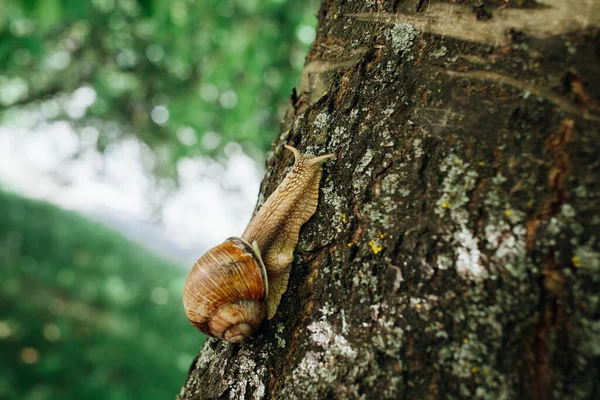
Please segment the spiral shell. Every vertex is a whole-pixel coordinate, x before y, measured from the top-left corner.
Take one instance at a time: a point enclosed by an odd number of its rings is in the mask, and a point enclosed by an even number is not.
[[[192,324],[204,333],[234,343],[242,341],[259,327],[266,315],[266,307],[265,300],[268,294],[267,274],[259,251],[242,238],[232,237],[205,253],[194,265],[185,282],[183,302],[186,315]]]

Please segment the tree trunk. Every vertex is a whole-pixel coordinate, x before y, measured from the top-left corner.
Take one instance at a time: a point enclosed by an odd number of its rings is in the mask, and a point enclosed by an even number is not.
[[[239,346],[209,339],[192,366],[179,399],[449,399],[600,399],[600,184],[600,4],[595,0],[386,1],[323,1],[320,12],[317,38],[309,54],[301,82],[268,162],[259,202],[275,189],[293,160],[282,144],[287,143],[314,154],[337,152],[337,158],[325,163],[318,210],[301,231],[288,289],[273,320],[265,322],[257,334]]]

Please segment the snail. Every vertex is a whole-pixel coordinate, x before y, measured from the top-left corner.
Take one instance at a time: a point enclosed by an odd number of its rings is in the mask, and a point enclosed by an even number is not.
[[[232,237],[203,254],[193,266],[185,282],[183,297],[184,309],[187,317],[194,326],[204,333],[232,343],[241,342],[260,326],[265,317],[270,320],[275,314],[282,296],[287,289],[294,249],[298,243],[300,227],[316,212],[319,188],[322,172],[322,163],[336,155],[330,154],[320,156],[302,155],[293,146],[284,146],[294,154],[295,161],[291,170],[254,216],[240,237]]]

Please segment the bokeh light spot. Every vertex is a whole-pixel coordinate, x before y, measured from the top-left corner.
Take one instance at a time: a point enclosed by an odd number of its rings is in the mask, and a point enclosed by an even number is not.
[[[208,102],[212,102],[216,101],[219,96],[219,92],[218,88],[214,85],[210,84],[204,84],[200,89],[200,95],[204,100]]]
[[[219,146],[221,142],[221,138],[217,133],[212,131],[207,131],[203,136],[201,140],[201,145],[207,150],[214,150]]]
[[[22,18],[17,20],[12,24],[11,28],[11,32],[16,36],[25,36],[31,34],[35,31],[35,23],[31,20],[26,18]]]
[[[159,125],[163,125],[167,123],[169,119],[169,112],[167,108],[164,106],[161,105],[154,107],[151,112],[151,117],[154,122]]]
[[[196,133],[194,129],[190,127],[185,127],[180,129],[177,133],[178,138],[181,143],[187,146],[191,146],[197,143],[197,138]]]
[[[39,357],[38,353],[36,349],[31,347],[26,347],[21,350],[20,356],[22,362],[26,364],[34,364],[38,361]]]
[[[49,308],[50,312],[51,312],[55,315],[61,315],[65,312],[66,308],[66,304],[63,299],[57,298],[56,298],[50,303]]]
[[[52,324],[48,324],[44,326],[43,331],[43,335],[45,339],[51,342],[54,342],[60,339],[60,330],[56,325]]]
[[[158,305],[162,305],[166,303],[168,301],[169,295],[168,290],[162,287],[156,287],[152,290],[151,295],[151,299],[154,303]]]
[[[281,82],[281,73],[275,68],[271,67],[269,68],[268,68],[264,71],[263,76],[265,82],[268,86],[273,88],[278,87]]]
[[[162,47],[160,45],[156,44],[151,44],[153,45],[148,46],[146,53],[147,58],[151,61],[156,63],[157,62],[158,62],[162,59],[164,55],[164,51]]]
[[[226,91],[222,93],[219,100],[220,104],[223,108],[229,109],[233,109],[237,104],[238,100],[238,96],[235,91],[231,90],[226,90]]]
[[[120,300],[124,296],[126,289],[125,283],[123,281],[119,276],[112,276],[107,279],[105,285],[105,289],[111,297],[116,300]]]
[[[51,54],[46,60],[46,66],[51,69],[60,70],[64,69],[69,66],[70,62],[71,62],[71,58],[69,53],[65,51],[58,51]]]
[[[301,27],[300,28],[297,33],[297,36],[300,41],[305,44],[311,44],[315,38],[316,36],[316,32],[314,27],[306,25],[305,25]]]
[[[12,334],[12,330],[9,324],[5,321],[0,321],[0,340],[3,339],[7,338]]]
[[[22,78],[18,77],[13,79],[9,79],[2,76],[0,76],[0,103],[5,105],[9,105],[14,103],[22,98],[28,94],[29,90],[29,86],[27,82]]]

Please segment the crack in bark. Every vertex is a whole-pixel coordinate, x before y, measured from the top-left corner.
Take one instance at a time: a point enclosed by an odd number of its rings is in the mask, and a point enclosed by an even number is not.
[[[561,268],[556,261],[553,249],[549,249],[546,260],[542,266],[540,308],[539,320],[535,328],[536,333],[532,347],[534,355],[533,364],[533,386],[532,399],[539,400],[549,398],[549,389],[551,385],[551,377],[548,356],[549,336],[557,325],[557,318],[560,312],[557,300],[561,293],[566,280],[562,273]],[[551,197],[544,203],[536,216],[528,222],[528,234],[534,237],[527,237],[531,252],[534,245],[537,228],[543,223],[559,213],[562,205],[566,203],[568,194],[563,185],[571,169],[570,156],[565,146],[574,138],[574,121],[570,119],[563,119],[557,132],[551,135],[546,142],[546,147],[554,158],[554,164],[550,170],[548,183],[551,190]]]
[[[312,310],[314,305],[314,297],[313,282],[318,276],[318,268],[311,261],[311,270],[301,286],[297,290],[306,290],[308,294],[305,298],[304,303],[304,307],[301,313],[298,314],[301,316],[295,323],[293,327],[293,333],[290,335],[291,339],[286,352],[282,358],[285,360],[277,371],[271,370],[270,380],[274,382],[271,386],[270,398],[278,398],[277,393],[280,393],[280,386],[283,386],[285,382],[285,377],[290,375],[289,371],[292,367],[291,363],[299,350],[299,338],[304,331],[301,328],[305,327],[309,318],[312,314]]]
[[[416,12],[420,12],[425,4],[426,0],[417,0],[417,4],[415,10]]]
[[[587,109],[583,110],[573,104],[565,97],[555,94],[551,89],[533,84],[529,82],[523,81],[501,74],[489,71],[477,70],[462,72],[447,69],[439,70],[452,77],[473,78],[494,82],[514,87],[525,93],[529,93],[542,98],[556,105],[563,111],[580,116],[587,120],[596,121],[600,121],[600,117],[595,115],[589,114]]]

